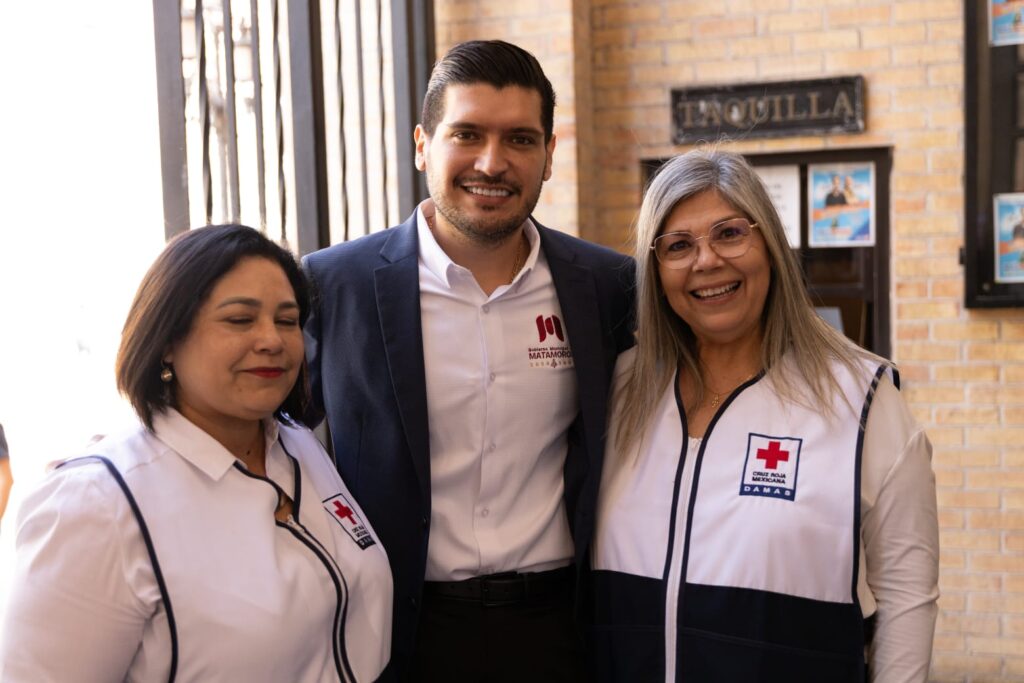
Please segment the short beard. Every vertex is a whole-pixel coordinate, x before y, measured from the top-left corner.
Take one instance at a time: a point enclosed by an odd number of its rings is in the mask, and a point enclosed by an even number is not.
[[[428,187],[436,211],[465,238],[478,245],[490,248],[496,247],[512,237],[528,218],[538,202],[543,181],[542,179],[534,190],[532,200],[523,205],[522,211],[507,219],[478,219],[469,217],[457,206],[446,201],[444,193],[437,191],[428,175]],[[461,188],[456,185],[453,191],[462,192]],[[519,188],[521,196],[530,197]]]
[[[435,200],[436,210],[462,235],[478,245],[490,247],[498,246],[514,235],[529,215],[530,210],[507,220],[483,221],[471,219],[457,208],[440,204]]]

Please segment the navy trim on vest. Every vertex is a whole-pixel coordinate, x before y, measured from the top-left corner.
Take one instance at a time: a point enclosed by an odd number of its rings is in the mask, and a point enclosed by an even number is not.
[[[657,627],[659,631],[663,630],[665,607],[663,581],[653,577],[648,577],[609,570],[592,570],[594,622],[613,629],[619,627]]]
[[[350,591],[341,568],[331,559],[330,554],[316,536],[299,520],[298,509],[301,498],[301,471],[298,461],[289,453],[281,440],[282,447],[293,463],[295,484],[295,503],[293,511],[293,519],[320,551],[318,555],[330,574],[338,592],[338,610],[336,614],[338,629],[335,640],[341,659],[341,664],[344,670],[343,679],[346,674],[348,680],[354,683],[356,679],[348,656],[345,632]],[[337,571],[337,577],[331,569],[332,564]],[[307,546],[316,552],[315,548],[307,542]],[[295,535],[299,540],[306,542],[302,537]],[[288,526],[289,531],[295,531]]]
[[[834,603],[761,590],[687,583],[687,602],[681,623],[699,623],[701,628],[683,627],[687,635],[715,639],[734,639],[738,644],[750,647],[776,650],[781,654],[789,650],[801,657],[847,660],[850,664],[863,659],[863,624],[856,618],[837,618],[841,613],[858,611],[855,605]],[[743,615],[769,615],[764,619],[747,619]]]
[[[330,555],[319,541],[301,522],[299,513],[302,499],[301,468],[297,459],[291,455],[286,446],[283,439],[279,435],[279,442],[286,455],[291,459],[295,481],[294,494],[293,519],[321,549],[325,555]],[[341,608],[338,637],[343,666],[351,681],[356,681],[348,656],[345,635],[345,627],[347,620],[348,595],[350,594],[344,575],[339,567],[334,563],[338,571],[338,578],[343,586],[346,597]]]
[[[335,659],[336,669],[342,681],[356,681],[349,664],[344,644],[345,613],[347,606],[347,585],[343,596],[341,580],[331,568],[330,562],[320,549],[301,534],[294,528],[283,522],[276,522],[277,526],[287,531],[314,554],[326,568],[336,591],[337,599],[334,623],[338,625],[338,632],[335,634],[333,652]],[[307,534],[310,533],[305,528],[300,526]]]
[[[178,640],[175,620],[169,595],[150,534],[140,509],[135,499],[117,467],[106,456],[92,455],[63,462],[57,467],[59,468],[71,462],[78,462],[86,460],[98,460],[104,464],[124,494],[139,527],[142,538],[144,542],[164,606],[170,632],[171,648],[171,660],[169,668],[168,682],[173,683],[176,677],[178,654]]]
[[[298,472],[295,479],[296,496],[293,500],[292,520],[309,539],[288,523],[275,520],[276,526],[287,531],[297,540],[311,550],[325,568],[335,588],[337,598],[334,620],[337,630],[332,649],[339,678],[344,681],[356,681],[348,659],[344,639],[345,620],[348,600],[348,588],[339,568],[336,576],[327,552],[303,524],[299,522],[296,515],[297,501],[302,472]],[[268,477],[255,474],[236,461],[232,466],[245,476],[271,485],[279,497],[287,495],[279,485]],[[297,467],[297,461],[288,454],[293,461],[293,467]]]
[[[593,655],[591,676],[596,683],[639,683],[665,681],[664,632],[665,617],[664,582],[658,579],[605,570],[594,570],[592,574],[595,618],[590,631],[591,639],[590,648]]]
[[[290,496],[274,481],[267,476],[262,476],[254,473],[249,470],[242,464],[236,460],[232,466],[245,476],[271,485],[278,496],[278,506],[282,499],[288,499],[294,501],[294,499]],[[293,518],[294,516],[294,506],[293,504]]]
[[[284,440],[279,435],[278,440],[287,457],[290,459],[293,469],[294,488],[293,509],[293,517],[298,524],[300,518],[300,513],[302,493],[301,482],[301,469],[298,460],[291,455],[284,443]]]
[[[861,534],[861,480],[862,458],[867,419],[879,381],[886,371],[887,366],[883,364],[878,367],[867,391],[860,416],[855,455],[854,484],[853,551],[853,569],[851,583],[851,593],[853,602],[863,615],[861,608],[857,589],[859,574],[860,542]]]
[[[674,394],[678,412],[681,420],[682,434],[682,444],[677,467],[674,484],[666,556],[662,579],[664,586],[662,599],[663,603],[667,602],[668,581],[674,548],[675,531],[682,476],[688,450],[688,427],[685,417],[685,413],[679,387],[680,383],[681,367],[675,372],[674,383]]]
[[[330,555],[320,542],[299,520],[299,511],[301,500],[301,468],[297,459],[292,456],[279,436],[278,441],[293,465],[294,481],[294,494],[292,498],[292,519],[305,535],[301,534],[289,524],[275,520],[275,525],[287,531],[301,543],[311,550],[324,566],[335,587],[337,599],[334,623],[338,626],[333,649],[337,673],[343,681],[357,681],[348,658],[345,636],[349,590],[346,581],[339,567],[330,559]],[[280,496],[287,496],[279,485],[271,479],[251,472],[236,461],[233,467],[246,476],[270,484]]]
[[[684,546],[682,560],[679,607],[681,607],[683,590],[686,584],[686,574],[688,566],[690,544],[695,504],[699,486],[700,472],[708,439],[716,424],[731,404],[745,389],[759,381],[764,375],[764,371],[740,385],[723,401],[708,424],[701,442],[694,467],[693,478],[690,489],[690,497],[688,502],[687,525],[684,538]],[[684,435],[686,431],[687,418],[681,401],[679,403],[680,417],[684,425]],[[687,445],[687,439],[684,438],[684,453]],[[678,614],[684,613],[679,608]]]
[[[684,636],[689,630],[680,626],[686,622],[684,607],[690,584],[686,582],[695,504],[699,486],[701,467],[709,437],[718,421],[738,395],[748,387],[760,380],[764,376],[764,371],[740,385],[723,401],[707,426],[696,457],[690,489],[687,511],[687,519],[680,575],[679,592],[677,598],[677,609],[675,642],[676,652],[676,680],[681,680],[682,668],[678,662],[687,662],[687,676],[692,673],[689,667],[689,658],[684,651]],[[678,404],[685,436],[688,432],[686,413],[681,399]],[[684,454],[688,448],[688,439],[684,437],[683,444]],[[676,509],[676,501],[673,500],[673,516]],[[691,680],[705,680],[698,675]]]

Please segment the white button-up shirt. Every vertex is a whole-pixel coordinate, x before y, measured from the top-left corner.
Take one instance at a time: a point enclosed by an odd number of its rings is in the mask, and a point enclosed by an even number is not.
[[[432,511],[426,573],[427,581],[463,580],[478,575],[510,571],[542,571],[570,564],[573,546],[563,499],[563,467],[567,451],[567,431],[578,411],[577,388],[570,343],[537,228],[528,219],[523,227],[531,248],[524,265],[512,283],[485,294],[469,270],[454,263],[437,244],[421,210],[418,215],[420,302],[429,422]]]

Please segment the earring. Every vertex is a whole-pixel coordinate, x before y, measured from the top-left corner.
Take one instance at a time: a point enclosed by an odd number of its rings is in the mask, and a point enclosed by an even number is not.
[[[174,374],[171,367],[167,365],[162,363],[163,367],[160,373],[160,378],[162,382],[166,383],[170,383],[174,378]]]

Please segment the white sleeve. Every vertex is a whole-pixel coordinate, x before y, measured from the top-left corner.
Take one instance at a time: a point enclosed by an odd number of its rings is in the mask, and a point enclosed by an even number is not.
[[[917,424],[898,391],[886,378],[880,383],[866,425],[862,470],[862,501],[865,506],[862,527],[868,585],[877,603],[875,633],[869,653],[870,681],[882,683],[926,683],[928,675],[937,610],[939,547],[935,480],[931,465],[931,446],[924,432]]]
[[[0,638],[0,679],[7,683],[92,683],[123,681],[141,641],[143,630],[155,607],[138,597],[137,586],[151,568],[137,524],[121,489],[102,464],[69,465],[50,475],[23,503],[16,530],[16,563]]]

